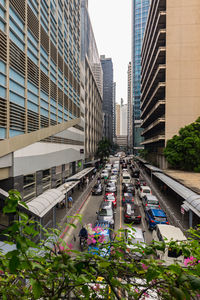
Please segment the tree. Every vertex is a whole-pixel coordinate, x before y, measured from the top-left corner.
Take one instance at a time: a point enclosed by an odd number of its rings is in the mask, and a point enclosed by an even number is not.
[[[104,254],[106,248],[111,249],[111,257],[105,255],[104,257],[86,252],[84,253],[72,250],[70,245],[66,245],[59,237],[60,232],[56,229],[50,234],[44,227],[43,230],[48,238],[48,242],[42,241],[38,244],[34,242],[34,238],[38,235],[34,222],[30,220],[24,213],[16,211],[18,203],[22,201],[19,193],[12,191],[7,201],[7,206],[4,207],[4,213],[11,213],[16,212],[22,221],[15,221],[5,233],[9,243],[14,244],[17,248],[5,254],[0,252],[0,299],[47,299],[51,300],[66,299],[98,299],[145,299],[146,295],[153,294],[155,298],[175,300],[177,299],[184,300],[198,299],[200,291],[200,246],[199,242],[200,236],[198,231],[192,229],[190,232],[192,239],[185,243],[181,243],[172,242],[168,243],[162,242],[153,243],[149,245],[132,244],[132,240],[128,240],[129,248],[129,252],[127,252],[127,244],[124,239],[124,231],[120,230],[116,236],[115,240],[111,242],[106,242],[103,244]],[[181,252],[186,257],[183,268],[180,264],[173,264],[169,266],[165,266],[164,262],[155,258],[156,248],[164,252],[167,245],[171,248]],[[132,258],[135,253],[141,253],[143,258],[139,261]]]
[[[100,140],[98,144],[98,147],[96,152],[96,156],[102,160],[107,157],[109,156],[111,149],[111,145],[110,141],[106,138],[105,138],[101,140]]]
[[[174,168],[186,170],[191,171],[195,171],[200,172],[200,154],[199,156],[200,150],[200,116],[195,122],[190,124],[179,130],[179,135],[175,135],[172,139],[168,140],[166,147],[164,150],[164,154],[166,158],[170,165]]]

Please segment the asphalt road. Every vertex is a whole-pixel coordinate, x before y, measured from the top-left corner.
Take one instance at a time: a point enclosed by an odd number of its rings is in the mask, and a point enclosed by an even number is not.
[[[63,240],[69,244],[72,244],[74,250],[80,250],[79,245],[79,239],[78,235],[80,230],[83,225],[91,223],[93,226],[96,221],[96,213],[98,210],[100,205],[103,200],[104,192],[102,196],[89,196],[85,204],[82,208],[79,214],[82,216],[81,221],[77,218],[73,223],[77,228],[70,227],[63,238]],[[117,197],[117,205],[115,219],[115,230],[122,228],[126,228],[127,224],[124,223],[123,218],[122,195],[121,173],[120,169],[120,175],[117,186],[118,190]],[[135,224],[132,226],[141,228],[145,231],[144,236],[147,243],[151,242],[152,238],[152,233],[148,230],[144,216],[144,211],[140,200],[136,191],[135,201],[140,207],[141,214],[142,218],[141,224]],[[114,160],[118,160],[118,158],[111,158],[110,160],[112,164]],[[132,179],[132,180],[134,184],[134,179]],[[70,223],[70,218],[69,221]]]

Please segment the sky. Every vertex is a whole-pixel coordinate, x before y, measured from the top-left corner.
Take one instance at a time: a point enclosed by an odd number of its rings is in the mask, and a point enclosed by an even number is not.
[[[97,46],[99,55],[103,55],[104,54],[107,58],[111,57],[113,62],[114,80],[116,83],[116,102],[120,104],[120,99],[123,98],[125,103],[127,103],[127,78],[128,64],[131,59],[131,6],[132,0],[88,0],[88,8],[91,21]]]

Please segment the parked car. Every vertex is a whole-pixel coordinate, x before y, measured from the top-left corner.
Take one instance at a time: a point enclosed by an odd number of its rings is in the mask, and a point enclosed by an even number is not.
[[[134,178],[139,178],[140,174],[140,170],[138,169],[133,169],[131,173],[131,176]]]
[[[139,186],[146,186],[147,184],[145,180],[137,178],[136,180],[135,178],[135,188],[137,189],[141,187]]]
[[[115,219],[115,212],[110,208],[106,208],[108,207],[104,206],[104,203],[102,203],[98,212],[97,213],[97,221],[100,222],[107,222],[111,225],[109,226],[114,229]]]
[[[159,209],[147,209],[149,210],[145,210],[145,218],[147,222],[148,228],[150,230],[151,230],[155,229],[157,224],[169,224],[167,217],[163,210]]]
[[[149,194],[147,195],[145,195],[142,199],[142,203],[145,209],[151,209],[149,208],[155,209],[159,209],[160,207],[159,202],[156,196]]]
[[[148,194],[152,194],[151,190],[149,186],[141,186],[138,190],[138,194],[140,199],[143,199],[141,198]]]
[[[139,206],[133,203],[125,203],[124,208],[124,222],[127,223],[133,222],[134,223],[139,223],[137,224],[141,223],[141,214],[139,208]]]
[[[115,183],[113,182],[108,182],[105,189],[105,192],[112,192],[116,194],[117,194],[117,187]]]
[[[101,179],[104,179],[104,177],[108,177],[109,175],[109,174],[108,170],[103,170],[101,173]]]
[[[118,207],[117,206],[117,201],[115,193],[106,193],[104,197],[104,201],[106,202],[107,201],[111,201],[113,204],[114,208]]]
[[[102,195],[103,191],[103,188],[101,183],[97,184],[96,183],[92,190],[92,195]]]
[[[127,203],[134,203],[134,198],[132,193],[124,193],[122,200],[122,204],[123,206]]]
[[[123,192],[132,193],[134,196],[135,194],[135,189],[133,184],[131,183],[125,183],[123,186],[122,190]]]
[[[125,239],[127,246],[126,252],[127,256],[136,259],[134,260],[138,260],[142,259],[145,246],[145,240],[144,233],[142,229],[137,227],[131,227],[133,228],[129,228],[125,229]],[[138,248],[138,253],[137,251]]]

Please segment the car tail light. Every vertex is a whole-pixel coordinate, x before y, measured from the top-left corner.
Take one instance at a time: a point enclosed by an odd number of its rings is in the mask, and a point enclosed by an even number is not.
[[[160,205],[157,206],[160,208]]]
[[[144,205],[147,206],[147,204]]]
[[[123,198],[122,201],[125,201],[125,198]]]
[[[126,218],[130,218],[130,215],[126,214],[125,215]]]
[[[169,222],[166,222],[166,224],[169,224]]]
[[[151,220],[151,223],[155,223],[155,221],[153,220]]]
[[[141,218],[141,216],[138,216],[138,218]]]

